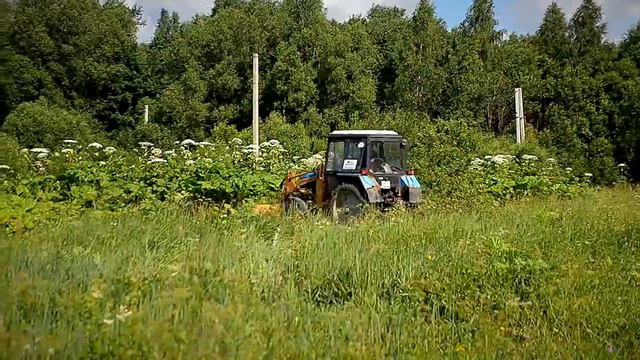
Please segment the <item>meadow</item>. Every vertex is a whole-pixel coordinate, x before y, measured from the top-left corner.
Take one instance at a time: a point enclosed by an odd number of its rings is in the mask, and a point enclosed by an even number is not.
[[[103,213],[94,211],[44,224],[24,232],[0,232],[0,358],[447,358],[636,358],[640,356],[640,192],[622,184],[614,189],[584,190],[581,196],[570,198],[556,196],[524,198],[503,204],[486,204],[462,211],[424,207],[414,212],[373,213],[357,223],[337,225],[324,216],[290,219],[260,216],[243,211],[221,215],[200,207],[170,207],[154,212]]]

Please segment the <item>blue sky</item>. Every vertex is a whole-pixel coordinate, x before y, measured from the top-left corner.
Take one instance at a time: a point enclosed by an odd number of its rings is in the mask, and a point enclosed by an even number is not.
[[[520,33],[527,33],[534,32],[539,24],[546,8],[553,0],[495,0],[496,16],[499,22],[499,28]],[[131,4],[136,3],[143,6],[145,19],[148,25],[140,30],[140,41],[147,41],[151,39],[161,8],[179,12],[183,21],[189,19],[198,13],[209,13],[214,0],[126,0]],[[603,8],[609,31],[608,37],[613,40],[619,40],[629,28],[640,20],[640,0],[598,0]],[[406,8],[411,13],[419,0],[324,0],[328,16],[338,20],[345,20],[354,14],[365,14],[373,4],[390,5]],[[439,16],[445,20],[450,28],[459,24],[464,17],[472,0],[435,0],[436,9]],[[562,6],[570,17],[582,0],[557,0],[558,4]]]

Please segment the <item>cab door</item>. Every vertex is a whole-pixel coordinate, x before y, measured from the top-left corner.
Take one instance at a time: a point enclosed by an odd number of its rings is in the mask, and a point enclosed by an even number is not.
[[[366,146],[366,139],[361,139],[338,138],[334,139],[330,139],[328,146],[326,164],[326,181],[327,185],[326,189],[325,200],[329,198],[336,187],[341,184],[346,182],[355,184],[362,169],[366,168],[367,165],[364,163]]]

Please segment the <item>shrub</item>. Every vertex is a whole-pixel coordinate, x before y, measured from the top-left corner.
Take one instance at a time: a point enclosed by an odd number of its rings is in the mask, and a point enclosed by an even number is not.
[[[292,154],[303,157],[311,155],[311,140],[303,124],[299,123],[293,124],[287,123],[285,119],[278,113],[272,113],[261,126],[260,129],[260,133],[262,141],[267,141],[272,139],[276,139],[281,142],[284,147]]]
[[[176,140],[173,135],[170,129],[161,125],[153,123],[147,124],[138,124],[135,128],[121,131],[117,134],[116,138],[119,145],[126,148],[133,148],[137,147],[139,142],[150,142],[161,147],[171,147]]]
[[[240,132],[233,126],[226,123],[218,123],[212,130],[211,138],[213,142],[223,142],[227,141],[231,139],[238,138],[240,137]]]
[[[19,145],[16,139],[7,134],[0,132],[0,166],[3,166],[3,169],[0,169],[1,172],[15,175],[18,174],[23,174],[27,172],[29,168],[29,163],[27,159],[19,153]]]
[[[44,147],[51,148],[59,146],[64,139],[71,139],[83,142],[95,141],[100,138],[97,124],[88,115],[73,113],[64,109],[50,104],[42,99],[35,102],[21,104],[8,116],[2,130],[16,138],[21,146],[30,147]]]

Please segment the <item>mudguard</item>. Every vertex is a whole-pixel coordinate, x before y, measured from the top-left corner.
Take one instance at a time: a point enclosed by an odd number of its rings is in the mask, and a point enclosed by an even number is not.
[[[383,199],[381,193],[381,189],[376,179],[370,176],[364,175],[360,175],[359,178],[362,185],[366,192],[367,197],[365,198],[371,203],[382,203]]]
[[[408,194],[408,202],[413,204],[417,204],[422,202],[422,189],[420,183],[414,175],[406,175],[401,178],[401,184],[402,192]]]

